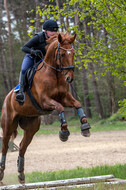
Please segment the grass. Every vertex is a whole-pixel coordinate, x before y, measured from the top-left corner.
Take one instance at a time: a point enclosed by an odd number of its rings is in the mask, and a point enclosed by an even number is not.
[[[84,177],[113,174],[116,178],[125,179],[126,179],[126,164],[118,164],[114,166],[109,166],[107,165],[103,166],[99,166],[92,168],[85,169],[80,167],[79,167],[73,170],[65,170],[49,172],[41,173],[43,172],[37,172],[27,173],[26,176],[26,183],[40,182],[45,181],[49,181],[66,179]],[[126,130],[126,121],[121,121],[121,120],[114,117],[111,117],[107,119],[98,120],[97,118],[89,119],[88,120],[91,126],[91,130],[92,132],[101,131]],[[55,121],[52,125],[42,125],[41,124],[40,129],[37,133],[38,135],[43,134],[43,135],[48,134],[58,134],[58,133],[60,129],[60,123],[59,121]],[[71,118],[67,119],[68,123],[68,127],[71,133],[72,132],[80,132],[80,123],[79,119],[75,118]],[[126,189],[126,185],[107,187],[104,185],[100,183],[99,183],[92,189],[95,190],[102,190],[106,189],[117,190],[122,190]],[[14,184],[18,183],[17,176],[18,175],[5,175],[4,182],[6,184]],[[23,134],[23,130],[18,130],[19,134],[21,135]],[[88,188],[80,188],[85,190]]]
[[[122,130],[126,130],[126,121],[116,120],[112,120],[109,118],[107,119],[97,120],[94,118],[92,119],[88,119],[89,124],[90,122],[91,128],[91,132],[104,131],[113,131]],[[49,125],[42,125],[41,124],[40,129],[37,133],[38,135],[53,134],[58,134],[60,129],[60,123],[59,121],[55,121],[53,124]],[[72,118],[71,120],[71,118],[67,120],[68,124],[68,128],[70,131],[71,132],[80,132],[80,124],[81,126],[79,119],[77,118]],[[23,134],[23,130],[20,130],[19,128],[18,132],[21,136]]]
[[[76,169],[70,170],[64,170],[49,172],[43,172],[45,173],[39,172],[33,172],[29,174],[28,172],[26,175],[26,181],[29,182],[51,181],[58,180],[66,179],[77,178],[93,176],[106,175],[113,174],[116,178],[125,179],[126,179],[126,164],[117,164],[113,166],[104,165],[106,166],[99,166],[91,168],[84,169],[86,168],[77,167]]]
[[[76,169],[68,170],[64,170],[48,172],[41,173],[43,172],[37,172],[27,173],[25,174],[26,178],[26,183],[42,182],[47,181],[61,180],[68,179],[85,177],[89,177],[96,176],[113,174],[116,177],[114,178],[126,179],[126,164],[117,164],[113,166],[104,165],[106,166],[99,166],[85,169],[81,167],[77,167]],[[18,183],[17,179],[17,175],[5,175],[4,183],[11,184],[13,184]],[[99,190],[110,189],[101,183],[97,183],[93,189],[94,190]],[[112,190],[119,190],[126,189],[126,185],[117,186],[111,187],[109,188]],[[87,189],[85,188],[80,188],[83,189]]]

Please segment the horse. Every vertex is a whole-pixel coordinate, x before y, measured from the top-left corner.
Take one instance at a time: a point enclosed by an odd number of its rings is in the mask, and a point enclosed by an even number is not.
[[[66,33],[58,33],[51,37],[47,41],[47,47],[46,54],[44,58],[38,66],[35,73],[32,83],[31,90],[32,95],[33,94],[34,98],[38,104],[40,109],[36,108],[31,101],[27,92],[25,92],[25,101],[23,105],[20,105],[15,99],[15,94],[13,89],[8,93],[4,100],[2,108],[1,117],[1,126],[3,131],[2,146],[2,153],[0,165],[0,180],[2,180],[4,176],[5,164],[6,160],[6,156],[8,148],[8,144],[11,137],[16,138],[18,124],[24,131],[24,135],[20,143],[19,148],[19,154],[17,162],[18,170],[18,179],[21,184],[25,183],[24,164],[25,161],[24,158],[25,153],[28,146],[31,142],[35,134],[39,129],[41,120],[39,116],[46,114],[50,114],[54,110],[58,110],[61,126],[59,133],[60,140],[64,142],[68,140],[70,133],[67,127],[67,123],[64,112],[64,107],[75,107],[79,116],[81,125],[81,132],[83,136],[88,137],[90,136],[90,125],[87,121],[86,116],[79,101],[74,98],[69,91],[69,83],[73,82],[74,74],[74,51],[73,44],[76,38],[76,34],[72,36]]]

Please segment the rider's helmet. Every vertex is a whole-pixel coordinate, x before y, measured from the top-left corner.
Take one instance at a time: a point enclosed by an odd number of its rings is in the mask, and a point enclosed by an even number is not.
[[[43,25],[43,30],[53,31],[57,32],[59,27],[58,26],[57,22],[51,19],[50,19],[46,21],[45,21]]]

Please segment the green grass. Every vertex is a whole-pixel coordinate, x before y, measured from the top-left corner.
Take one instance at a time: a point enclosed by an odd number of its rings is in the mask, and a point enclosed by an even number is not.
[[[98,166],[94,168],[90,168],[86,169],[79,167],[73,170],[65,170],[49,172],[41,173],[43,172],[37,172],[27,173],[26,176],[26,183],[40,182],[45,181],[49,181],[66,179],[84,177],[89,177],[93,176],[104,175],[113,174],[116,178],[125,179],[126,179],[126,164],[120,165],[122,164],[118,164],[114,166]],[[99,120],[97,118],[89,119],[88,120],[88,121],[91,125],[91,131],[94,132],[99,131],[126,130],[126,121],[122,121],[118,118],[113,116],[107,119]],[[50,125],[42,125],[41,124],[40,129],[37,133],[38,134],[44,134],[42,135],[49,134],[58,134],[58,133],[60,129],[60,123],[61,122],[57,121]],[[72,132],[80,132],[80,123],[79,119],[73,117],[68,119],[67,118],[68,123],[68,127],[71,133]],[[126,185],[117,186],[107,187],[104,185],[99,183],[92,189],[95,190],[103,190],[105,189],[110,190],[108,189],[115,190],[122,190],[126,189]],[[17,176],[18,175],[5,175],[4,181],[2,181],[6,184],[14,184],[18,183]],[[19,134],[23,135],[23,130],[18,130]],[[80,188],[83,189],[88,189],[86,188]]]
[[[64,170],[49,172],[41,173],[43,172],[37,172],[27,173],[26,176],[26,181],[29,182],[37,182],[59,180],[66,179],[77,178],[93,176],[106,175],[113,174],[116,178],[125,179],[126,179],[126,164],[116,164],[118,165],[110,166],[107,165],[103,166],[96,166],[98,167],[83,169],[85,168],[77,167],[76,169],[70,170]]]
[[[126,179],[126,164],[117,164],[113,166],[104,165],[106,166],[99,166],[85,169],[81,167],[77,167],[76,169],[68,170],[64,170],[49,172],[50,171],[46,172],[42,173],[43,172],[37,172],[27,173],[25,174],[26,178],[26,183],[42,182],[47,181],[51,181],[68,179],[86,177],[99,176],[104,175],[108,175],[113,174],[115,178]],[[4,181],[2,181],[6,184],[18,184],[17,175],[5,175]],[[109,189],[108,186],[106,189],[106,186],[100,183],[97,183],[93,189],[94,190],[100,190]],[[120,185],[122,186],[117,186],[110,188],[110,189],[114,190],[119,190],[126,189],[126,185]],[[85,189],[87,188],[83,188],[81,189]]]
[[[88,119],[89,124],[90,122],[91,128],[91,132],[104,131],[126,130],[126,121],[117,120],[110,117],[111,118],[99,120],[95,118],[91,119]],[[49,125],[42,125],[40,126],[40,130],[36,133],[39,135],[44,134],[42,135],[49,134],[58,134],[60,129],[60,123],[59,121],[55,121],[53,124]],[[79,120],[76,116],[76,118],[71,117],[73,118],[67,119],[68,126],[68,130],[69,128],[70,132],[80,132],[80,125],[81,125]],[[23,134],[23,130],[20,130],[19,128],[18,132],[21,136]]]

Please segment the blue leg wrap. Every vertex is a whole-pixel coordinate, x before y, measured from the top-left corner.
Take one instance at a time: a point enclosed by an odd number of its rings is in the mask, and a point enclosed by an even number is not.
[[[24,157],[21,157],[19,154],[17,164],[18,168],[18,172],[23,172],[24,170]]]
[[[86,118],[86,114],[85,116],[84,112],[82,108],[77,108],[77,112],[79,116],[80,120],[80,121],[84,118]]]
[[[64,111],[59,114],[61,125],[65,123],[67,123],[65,118]]]
[[[5,169],[5,167],[6,155],[2,155],[0,164],[1,168]]]

